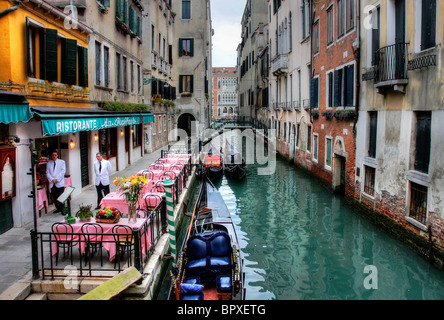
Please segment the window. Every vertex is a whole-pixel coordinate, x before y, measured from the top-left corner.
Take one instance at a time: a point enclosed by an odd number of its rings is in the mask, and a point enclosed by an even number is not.
[[[179,78],[179,93],[186,92],[192,93],[193,91],[193,76],[191,75],[180,75]]]
[[[96,41],[95,44],[95,59],[96,77],[96,85],[100,85],[99,86],[102,84],[101,71],[101,47],[102,49],[101,43]]]
[[[302,26],[302,40],[306,38],[310,35],[310,22],[311,24],[310,17],[310,4],[308,0],[303,0],[303,2],[301,6],[301,11],[302,20],[301,18]]]
[[[138,89],[138,93],[141,94],[142,92],[142,87],[141,70],[141,66],[139,65],[137,65],[137,77]]]
[[[334,38],[334,18],[333,5],[331,5],[327,10],[327,44],[331,44],[333,42]]]
[[[314,146],[313,153],[313,160],[317,161],[318,159],[318,136],[319,135],[315,134],[313,136],[313,148]]]
[[[310,152],[311,150],[311,146],[312,140],[311,142],[312,137],[311,136],[312,130],[311,126],[308,126],[307,129],[307,150],[305,151]]]
[[[353,29],[354,25],[354,1],[356,0],[346,0],[346,15],[345,19],[346,25],[346,31]]]
[[[109,48],[105,46],[104,47],[104,55],[103,59],[104,83],[105,88],[110,86],[110,80],[109,55]]]
[[[142,135],[143,125],[141,124],[137,124],[139,125],[133,125],[132,128],[133,144],[133,148],[138,147],[142,145]]]
[[[128,91],[127,74],[127,58],[125,57],[123,57],[122,70],[123,88],[124,91]]]
[[[120,90],[122,89],[122,83],[121,78],[122,80],[121,73],[121,55],[118,53],[116,53],[116,77],[117,89]]]
[[[319,24],[319,20],[317,20],[314,24],[313,30],[314,28],[313,35],[313,50],[314,54],[319,53],[320,45],[320,32],[319,28],[320,28]]]
[[[332,108],[333,106],[334,88],[334,76],[333,78],[334,73],[333,72],[329,72],[328,74],[327,72],[327,106],[328,108]]]
[[[372,31],[371,37],[372,41],[371,45],[372,55],[372,60],[371,64],[376,66],[376,54],[377,52],[380,48],[380,7],[377,7],[375,12],[372,12],[372,28],[371,33]]]
[[[194,39],[179,39],[179,57],[184,56],[193,56],[194,54]]]
[[[377,134],[377,112],[369,112],[369,141],[368,146],[369,144],[368,151],[368,156],[372,158],[376,158],[376,154]]]
[[[427,195],[428,191],[427,187],[417,184],[413,182],[410,182],[410,196],[409,217],[410,217],[418,221],[423,224],[426,224],[427,218]]]
[[[133,94],[135,92],[134,77],[134,63],[131,59],[130,64],[130,90]]]
[[[329,167],[331,167],[332,161],[332,139],[330,138],[326,138],[326,152],[325,165]]]
[[[354,95],[355,91],[354,76],[354,65],[349,65],[335,71],[334,74],[335,79],[334,80],[335,84],[334,103],[335,106],[354,106]]]
[[[422,0],[421,35],[421,50],[425,50],[434,47],[436,44],[436,0]]]
[[[116,127],[114,128],[99,130],[99,144],[100,152],[103,154],[106,159],[108,159],[117,155],[117,129]]]
[[[279,9],[281,5],[282,0],[273,0],[273,13],[276,14],[276,13]]]
[[[155,51],[155,27],[156,26],[152,25],[151,32],[151,50],[154,51]]]
[[[345,9],[344,4],[345,0],[338,0],[337,5],[337,33],[338,38],[345,34],[345,25],[344,21]]]
[[[374,196],[375,176],[375,168],[367,166],[364,166],[365,170],[364,187],[364,192],[369,195],[372,196]]]
[[[316,108],[320,107],[319,106],[319,79],[318,77],[311,80],[310,97],[310,106]]]
[[[187,0],[183,0],[182,3],[182,19],[191,19],[191,1]]]
[[[431,141],[431,112],[416,112],[416,137],[415,154],[414,169],[419,172],[428,173],[429,169],[430,157]]]

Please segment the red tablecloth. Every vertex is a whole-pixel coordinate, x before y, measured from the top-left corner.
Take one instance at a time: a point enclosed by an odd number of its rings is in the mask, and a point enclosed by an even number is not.
[[[128,218],[121,218],[118,223],[114,224],[108,224],[98,223],[103,229],[104,236],[103,239],[103,246],[109,253],[109,260],[113,261],[116,255],[117,248],[112,234],[112,230],[115,225],[125,225],[131,227],[131,229],[138,228],[140,229],[146,221],[146,219],[139,218],[136,223],[128,223]],[[149,249],[151,246],[150,240],[151,238],[151,229],[149,228],[143,237],[141,242],[142,248],[142,252],[144,258],[145,256],[145,248]],[[73,237],[73,241],[79,241],[79,234],[81,234],[81,227],[86,223],[77,221],[77,223],[71,225],[73,229],[74,234],[77,234]],[[80,235],[84,239],[81,239],[80,246],[81,253],[85,252],[86,243],[84,237]],[[52,255],[54,256],[58,250],[57,244],[54,240],[52,243]],[[89,223],[97,223],[93,217]],[[62,230],[58,231],[62,233],[66,231]],[[59,236],[63,238],[63,235]]]

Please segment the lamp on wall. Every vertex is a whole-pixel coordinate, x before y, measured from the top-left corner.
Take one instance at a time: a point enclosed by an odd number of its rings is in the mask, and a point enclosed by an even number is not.
[[[71,149],[74,149],[75,145],[75,143],[71,138],[69,145]]]
[[[124,132],[125,131],[121,130],[120,135],[123,136],[124,136]]]
[[[98,140],[99,139],[97,134],[95,134],[94,137],[94,141],[97,142]]]

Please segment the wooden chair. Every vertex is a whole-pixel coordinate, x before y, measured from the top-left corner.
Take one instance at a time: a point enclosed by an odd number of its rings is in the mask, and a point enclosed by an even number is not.
[[[134,249],[134,236],[131,227],[124,225],[117,225],[112,228],[112,232],[116,246],[116,254],[114,268],[115,268],[118,261],[119,265],[119,271],[120,269],[120,261],[124,256],[126,252],[127,255],[128,268],[131,265],[131,253]]]
[[[93,257],[95,252],[99,251],[101,263],[101,266],[103,266],[102,248],[103,240],[103,230],[102,226],[96,223],[84,223],[81,228],[81,232],[84,234],[86,247],[85,248],[85,267],[87,262],[89,262],[89,267],[91,270],[91,261]]]
[[[77,245],[77,241],[74,241],[74,233],[73,228],[70,224],[61,222],[57,222],[52,225],[51,229],[54,235],[54,238],[56,242],[57,246],[56,261],[56,265],[58,264],[58,260],[59,248],[63,248],[64,252],[64,258],[67,251],[71,258],[71,265],[73,265],[73,261],[72,248]]]

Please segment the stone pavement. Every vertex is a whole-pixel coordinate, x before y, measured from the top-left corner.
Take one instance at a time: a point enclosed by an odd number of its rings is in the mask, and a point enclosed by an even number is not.
[[[27,277],[31,277],[32,271],[30,231],[34,228],[34,221],[20,228],[13,228],[0,235],[0,296],[7,289],[21,279]],[[147,167],[161,157],[161,149],[150,154],[146,154],[142,159],[140,159],[121,171],[111,174],[111,181],[116,177],[120,177],[124,175],[129,176],[134,174]],[[95,185],[91,185],[84,188],[80,194],[71,200],[71,211],[73,216],[78,210],[80,205],[84,204],[86,205],[93,204],[93,209],[97,203],[97,195]],[[55,210],[53,205],[48,208],[47,215],[42,209],[42,216],[37,219],[37,229],[42,232],[49,231],[53,223],[63,220],[63,215],[51,213]],[[116,191],[117,187],[111,183],[110,192]]]

